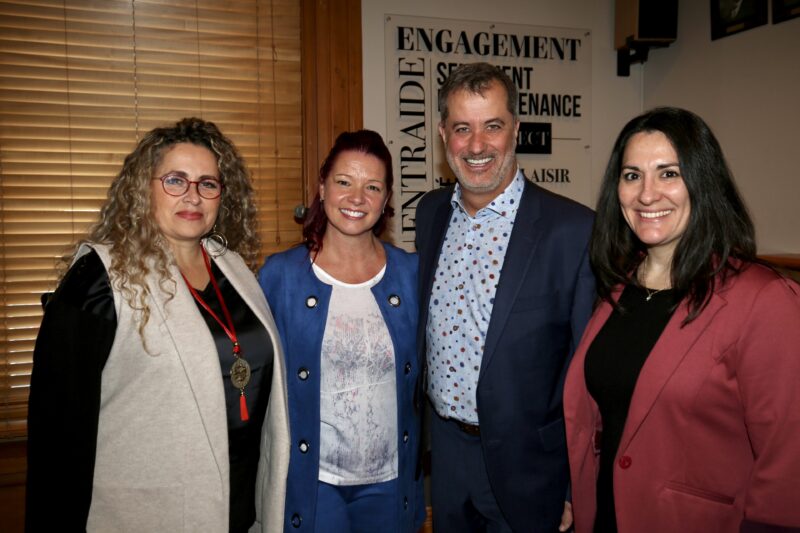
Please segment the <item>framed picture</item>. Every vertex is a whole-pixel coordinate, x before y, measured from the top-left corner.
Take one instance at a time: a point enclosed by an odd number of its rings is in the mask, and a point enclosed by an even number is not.
[[[800,0],[772,0],[772,23],[775,24],[800,16]]]
[[[711,35],[712,41],[756,27],[766,24],[768,20],[768,0],[710,0],[711,18]],[[789,1],[784,3],[797,3]]]

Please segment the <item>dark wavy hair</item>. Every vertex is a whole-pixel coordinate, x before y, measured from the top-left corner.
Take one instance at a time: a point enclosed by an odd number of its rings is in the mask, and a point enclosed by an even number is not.
[[[384,166],[387,195],[385,210],[372,228],[373,235],[380,236],[386,228],[387,220],[394,215],[394,210],[390,205],[392,196],[393,178],[393,168],[391,155],[381,136],[375,131],[363,129],[355,132],[343,132],[336,139],[333,146],[326,157],[319,171],[319,185],[323,184],[329,175],[338,157],[344,152],[352,151],[374,156],[380,160]],[[321,251],[323,237],[327,228],[328,220],[323,207],[318,190],[306,214],[303,226],[304,243],[311,253]]]
[[[714,291],[717,282],[724,283],[726,278],[739,272],[743,263],[757,262],[754,226],[738,191],[717,139],[704,121],[692,112],[672,107],[658,107],[627,122],[616,140],[601,185],[590,246],[590,259],[596,276],[599,297],[617,306],[611,296],[614,287],[620,284],[636,284],[635,270],[647,254],[646,246],[639,240],[623,218],[618,195],[618,187],[625,148],[631,138],[638,133],[662,132],[667,138],[677,154],[681,173],[690,199],[690,215],[687,227],[675,249],[671,267],[671,285],[681,299],[687,298],[689,313],[683,324],[690,322],[702,312]]]
[[[500,67],[484,62],[473,63],[463,64],[452,71],[440,89],[438,96],[438,104],[442,123],[446,122],[449,115],[447,100],[452,93],[461,90],[465,90],[473,94],[483,95],[484,91],[495,81],[505,88],[507,95],[507,108],[516,121],[519,117],[517,105],[518,95],[517,87],[506,73]]]

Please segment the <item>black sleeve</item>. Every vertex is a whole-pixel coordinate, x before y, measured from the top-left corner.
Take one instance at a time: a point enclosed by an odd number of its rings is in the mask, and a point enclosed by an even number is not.
[[[57,524],[59,531],[85,531],[91,501],[99,414],[102,370],[110,352],[116,332],[116,316],[112,292],[104,265],[94,251],[78,259],[55,292],[48,300],[34,351],[28,414],[28,460],[25,531],[49,531]]]

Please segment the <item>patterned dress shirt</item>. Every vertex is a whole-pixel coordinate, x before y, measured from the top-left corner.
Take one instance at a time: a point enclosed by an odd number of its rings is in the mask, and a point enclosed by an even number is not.
[[[518,169],[515,178],[502,193],[473,217],[463,208],[460,185],[456,185],[452,198],[453,209],[434,276],[426,335],[429,379],[428,394],[437,413],[441,416],[477,425],[479,420],[476,393],[485,340],[492,312],[496,290],[524,185],[524,175]]]

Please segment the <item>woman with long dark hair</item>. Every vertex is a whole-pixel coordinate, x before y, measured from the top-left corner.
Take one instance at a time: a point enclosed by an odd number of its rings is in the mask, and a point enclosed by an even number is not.
[[[716,138],[698,115],[678,108],[657,108],[631,120],[617,137],[601,188],[590,251],[601,302],[584,334],[568,372],[564,397],[576,532],[681,532],[704,531],[736,532],[770,525],[800,527],[800,455],[796,449],[800,438],[800,287],[757,262],[753,224],[739,195]]]

